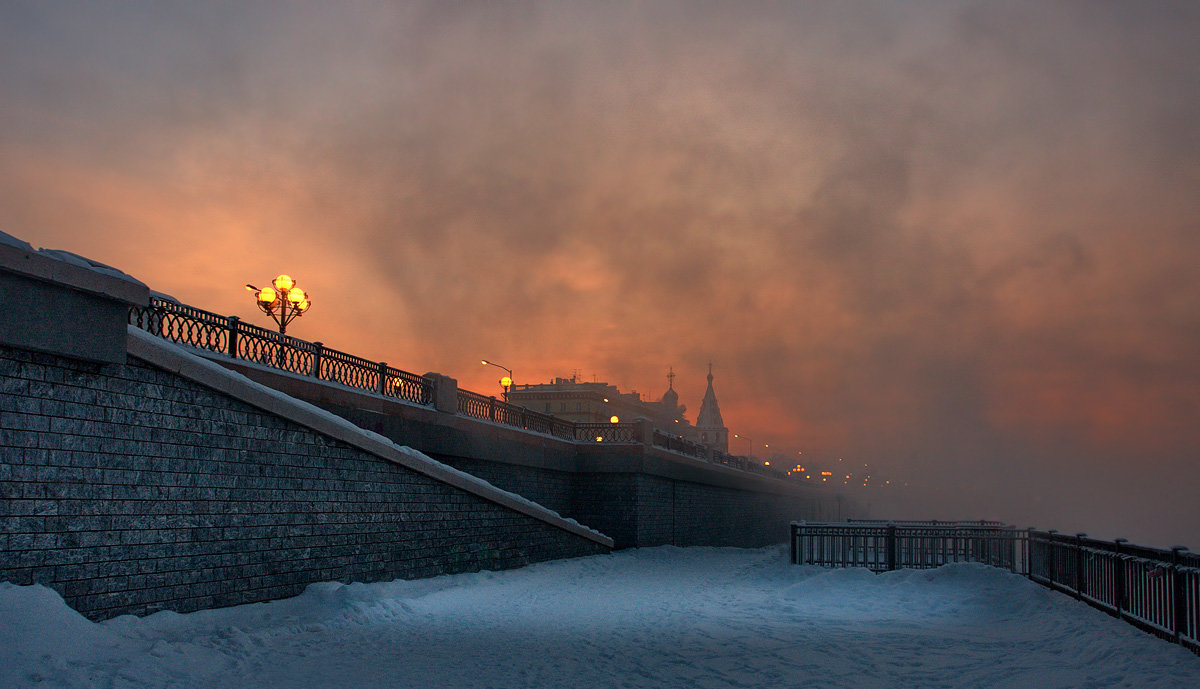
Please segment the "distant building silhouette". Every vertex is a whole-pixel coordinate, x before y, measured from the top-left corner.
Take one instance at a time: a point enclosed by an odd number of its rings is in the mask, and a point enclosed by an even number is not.
[[[701,408],[700,417],[706,425],[697,424],[694,428],[686,418],[686,406],[679,404],[678,393],[673,389],[674,373],[670,368],[668,375],[668,389],[658,401],[643,400],[638,392],[624,393],[614,386],[604,382],[582,382],[575,376],[568,378],[555,378],[552,383],[516,385],[509,391],[509,401],[532,410],[550,414],[575,422],[609,422],[614,415],[621,421],[632,421],[641,417],[649,418],[658,430],[727,451],[728,447],[728,432],[723,423],[712,385],[713,378],[710,365],[707,390]]]

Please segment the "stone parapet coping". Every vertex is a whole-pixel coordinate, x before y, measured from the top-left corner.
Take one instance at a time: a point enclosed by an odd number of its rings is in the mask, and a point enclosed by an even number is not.
[[[611,538],[516,494],[502,490],[483,480],[452,468],[412,448],[397,445],[388,439],[313,405],[252,381],[244,376],[198,356],[175,344],[165,341],[134,326],[128,326],[128,355],[161,368],[262,410],[276,415],[438,481],[610,548],[614,546]]]
[[[149,289],[143,284],[118,271],[64,252],[34,251],[29,245],[19,246],[16,241],[0,242],[0,268],[12,272],[47,282],[59,284],[88,293],[138,306],[147,306],[149,302]],[[68,261],[64,257],[73,259]]]

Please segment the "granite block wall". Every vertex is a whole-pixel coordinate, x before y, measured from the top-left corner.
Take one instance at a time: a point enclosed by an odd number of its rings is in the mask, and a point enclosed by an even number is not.
[[[647,516],[639,510],[638,489],[638,475],[627,473],[580,473],[575,476],[576,481],[572,488],[572,511],[567,515],[608,535],[613,539],[615,549],[645,545],[638,540],[639,521]]]
[[[186,611],[297,595],[309,583],[328,580],[370,581],[519,566],[536,561],[605,552],[604,546],[410,470],[169,373],[132,360],[127,364],[99,364],[0,346],[0,578],[20,584],[40,583],[58,590],[72,606],[93,619],[165,609]]]
[[[515,493],[566,516],[571,516],[574,512],[571,496],[573,477],[570,472],[535,467],[517,466],[482,460],[435,454],[435,458],[455,468],[487,481],[499,488]]]

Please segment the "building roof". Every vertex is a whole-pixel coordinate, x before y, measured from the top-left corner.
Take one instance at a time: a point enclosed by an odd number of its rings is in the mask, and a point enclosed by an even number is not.
[[[721,429],[725,428],[713,386],[712,364],[709,364],[708,384],[697,419],[696,425],[697,429]]]

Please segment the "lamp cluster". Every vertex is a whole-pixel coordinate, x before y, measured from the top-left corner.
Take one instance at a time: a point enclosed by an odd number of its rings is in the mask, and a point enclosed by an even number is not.
[[[256,303],[262,311],[270,316],[279,326],[281,335],[285,333],[287,324],[307,311],[311,306],[311,302],[306,291],[297,286],[293,278],[285,274],[281,274],[272,281],[271,285],[260,289],[247,283],[246,288],[255,294]]]

